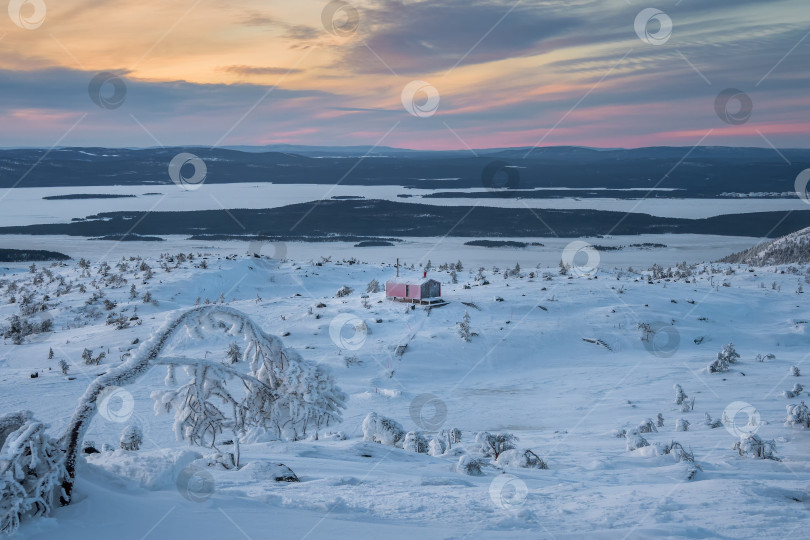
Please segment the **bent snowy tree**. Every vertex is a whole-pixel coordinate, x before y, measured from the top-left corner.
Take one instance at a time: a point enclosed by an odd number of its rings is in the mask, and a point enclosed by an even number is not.
[[[83,438],[98,409],[97,404],[105,389],[132,384],[155,366],[167,366],[169,373],[166,378],[167,385],[175,385],[175,368],[183,367],[189,376],[188,382],[176,388],[153,392],[156,410],[175,412],[175,432],[178,438],[195,444],[214,447],[218,434],[227,428],[238,433],[254,426],[273,430],[279,438],[298,440],[310,433],[317,435],[319,429],[340,421],[347,397],[336,384],[328,368],[303,359],[299,354],[284,347],[280,339],[267,334],[243,312],[223,306],[211,305],[191,309],[170,322],[147,342],[143,343],[130,360],[95,380],[82,397],[61,440],[65,453],[65,477],[62,483],[61,504],[70,504],[78,454]],[[240,371],[240,362],[235,364],[199,359],[162,355],[174,338],[185,332],[186,336],[202,342],[210,332],[224,332],[235,337],[241,336],[244,342],[242,364],[248,364],[247,372]],[[239,380],[238,394],[227,385],[227,380]]]

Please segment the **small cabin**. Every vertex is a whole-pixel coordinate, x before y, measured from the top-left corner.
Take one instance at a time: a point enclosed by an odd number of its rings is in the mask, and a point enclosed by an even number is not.
[[[439,281],[429,278],[413,279],[396,277],[386,282],[386,297],[394,300],[406,302],[424,304],[428,305],[435,304],[443,304],[444,302],[441,298],[441,285]]]

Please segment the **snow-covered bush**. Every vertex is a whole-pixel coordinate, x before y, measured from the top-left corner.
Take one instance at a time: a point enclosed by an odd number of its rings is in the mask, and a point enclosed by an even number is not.
[[[411,431],[406,434],[403,443],[403,450],[419,453],[428,453],[429,449],[429,443],[426,437],[419,431]]]
[[[712,419],[708,412],[705,412],[705,417],[704,424],[712,429],[715,429],[723,426],[723,423],[721,419]]]
[[[380,285],[379,283],[376,279],[372,279],[368,284],[366,290],[367,293],[378,293],[380,290]]]
[[[657,427],[664,427],[664,418],[662,414],[663,413],[658,413],[657,418],[657,424],[656,422]]]
[[[758,435],[752,433],[742,435],[739,441],[734,443],[733,449],[738,451],[740,456],[750,456],[755,458],[778,460],[773,454],[776,450],[775,441],[766,441],[761,439]]]
[[[226,356],[231,364],[236,364],[241,358],[242,352],[239,346],[236,342],[231,342],[226,352]]]
[[[353,291],[353,289],[347,286],[343,286],[337,291],[336,296],[339,298],[345,297],[351,295]]]
[[[464,316],[461,322],[457,323],[459,336],[466,342],[470,342],[472,333],[470,325],[470,317],[466,310]]]
[[[804,388],[800,383],[796,383],[791,390],[783,392],[783,396],[789,399],[792,399],[798,396],[803,392]]]
[[[684,419],[678,419],[676,423],[676,431],[683,432],[689,431],[688,430],[690,423],[688,420]]]
[[[525,449],[521,451],[515,449],[511,449],[503,452],[496,460],[497,465],[503,467],[516,467],[542,469],[548,469],[548,465],[535,453],[529,449]]]
[[[438,456],[443,455],[446,451],[446,445],[442,438],[437,436],[430,440],[428,444],[428,454],[432,456]]]
[[[675,398],[675,403],[678,405],[683,405],[684,401],[688,400],[688,397],[683,390],[680,384],[674,384]]]
[[[45,432],[47,426],[35,420],[30,412],[25,411],[0,417],[0,533],[13,533],[19,526],[21,519],[32,516],[49,514],[53,508],[55,496],[60,485],[67,475],[64,465],[64,454],[59,444]]]
[[[677,461],[682,462],[695,463],[694,454],[691,450],[687,451],[681,444],[676,441],[671,441],[670,444],[663,446],[664,453],[673,455]]]
[[[492,434],[488,432],[480,432],[476,434],[475,441],[479,448],[479,451],[486,457],[492,457],[497,460],[502,452],[516,448],[517,437],[510,433],[502,433]]]
[[[787,417],[785,421],[786,425],[797,425],[810,428],[810,411],[803,400],[800,405],[787,405]]]
[[[120,440],[120,448],[124,450],[133,451],[139,450],[141,445],[143,442],[143,435],[141,430],[137,425],[133,424],[125,428],[122,433]]]
[[[362,428],[364,440],[392,446],[402,446],[406,433],[401,424],[394,420],[377,414],[376,412],[372,412],[367,415],[362,424]]]
[[[483,460],[466,455],[460,456],[455,469],[460,473],[472,476],[483,476],[482,467],[486,464]]]
[[[707,372],[712,373],[727,372],[731,364],[735,364],[740,357],[734,348],[733,342],[726,345],[722,349],[717,355],[717,359],[708,366],[707,367]]]
[[[800,371],[798,367],[796,366],[791,366],[790,371],[790,375],[792,376],[799,377],[800,375]]]
[[[626,437],[626,447],[628,451],[632,451],[640,448],[649,446],[649,442],[642,436],[640,434],[636,428],[627,432]]]
[[[655,425],[652,420],[649,418],[639,424],[638,429],[639,433],[652,433],[658,431]]]

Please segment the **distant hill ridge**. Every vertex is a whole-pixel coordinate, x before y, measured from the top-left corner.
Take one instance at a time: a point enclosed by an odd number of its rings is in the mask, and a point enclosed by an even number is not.
[[[732,254],[720,260],[722,262],[740,264],[747,264],[753,266],[764,266],[794,264],[810,264],[810,227],[808,227],[779,238],[759,244],[747,250]]]

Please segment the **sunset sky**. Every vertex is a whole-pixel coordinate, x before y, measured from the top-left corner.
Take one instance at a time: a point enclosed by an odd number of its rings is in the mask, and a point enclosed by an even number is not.
[[[452,149],[544,145],[614,147],[715,145],[810,147],[810,12],[806,0],[671,0],[652,4],[631,0],[352,1],[346,6],[319,0],[274,1],[154,0],[10,0],[8,13],[0,17],[0,146],[52,146],[261,145],[279,143],[322,145],[380,145],[424,149]],[[99,72],[117,73],[127,88],[123,103],[115,109],[95,105],[87,87]],[[413,115],[403,107],[402,90],[415,79],[433,86],[441,99],[435,114]],[[747,121],[727,123],[716,113],[716,96],[730,87],[749,95],[753,108]],[[640,29],[663,42],[640,38],[636,17],[646,8],[660,9],[672,22],[671,36],[656,18]],[[109,96],[114,89],[110,83],[101,89]],[[732,99],[730,115],[741,106]],[[416,93],[417,107],[427,97]]]

